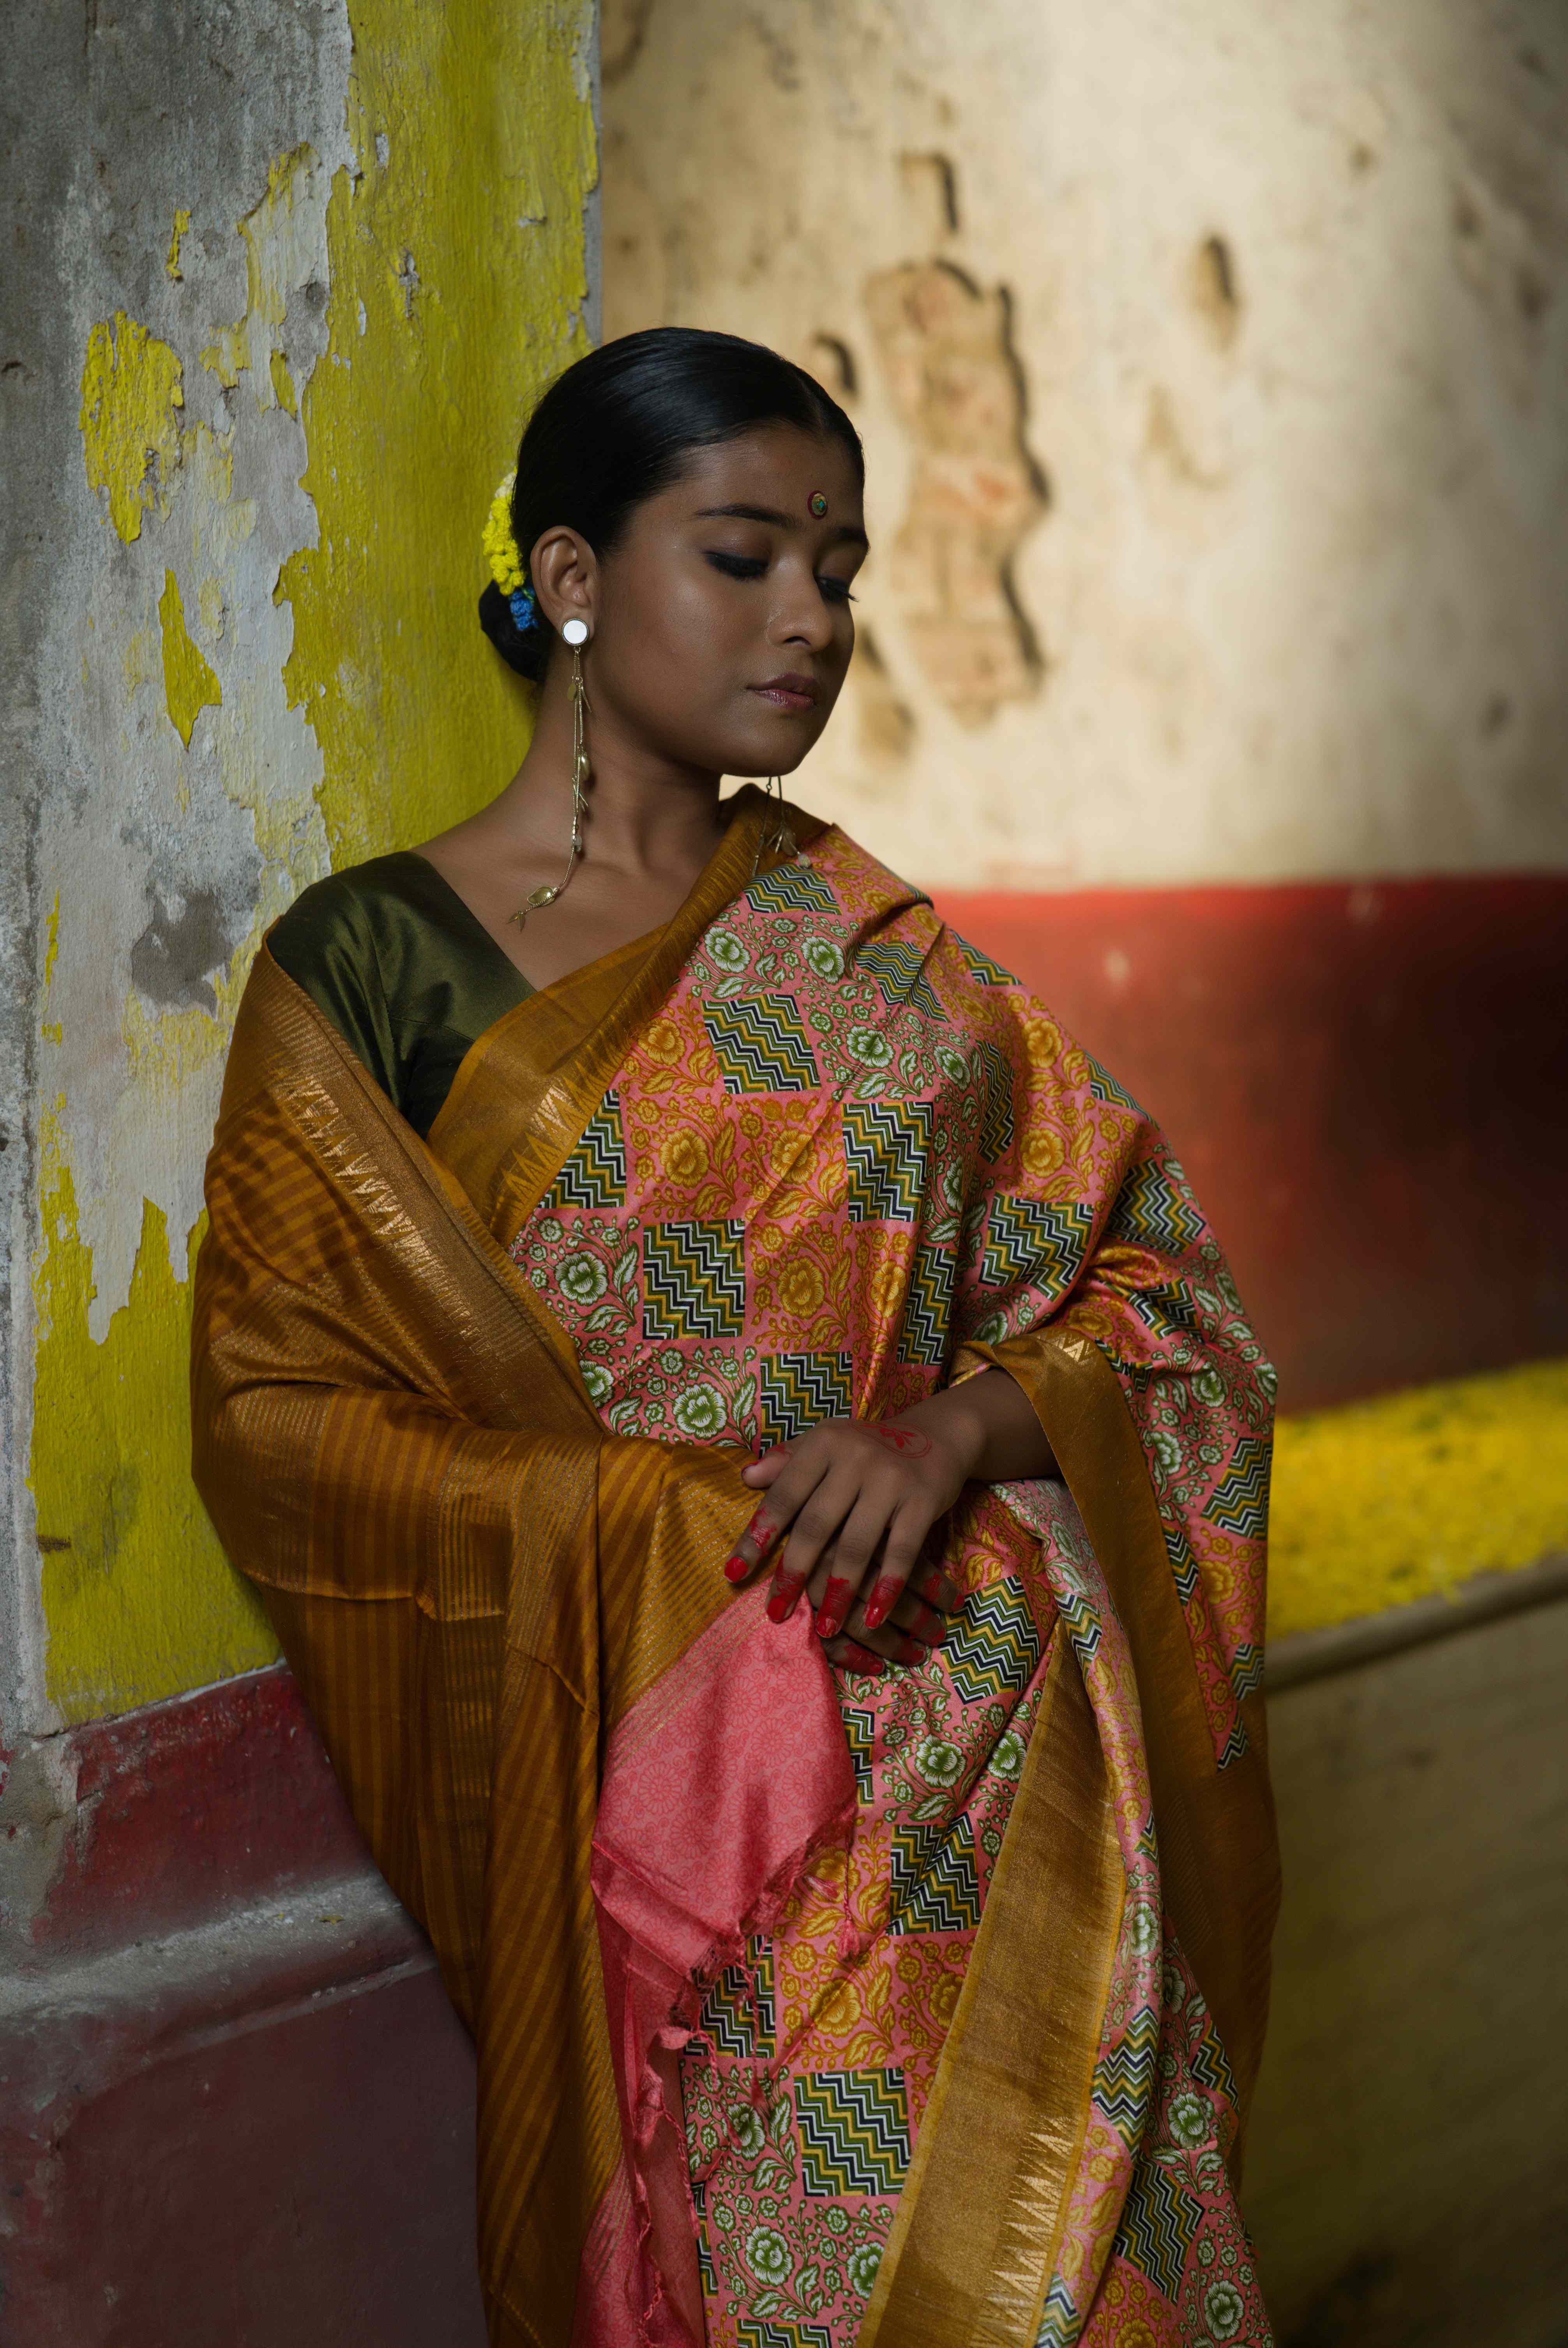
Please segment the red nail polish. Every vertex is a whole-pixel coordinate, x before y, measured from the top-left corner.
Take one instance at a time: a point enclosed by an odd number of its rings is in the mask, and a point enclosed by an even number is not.
[[[783,1623],[791,1613],[800,1595],[803,1585],[797,1583],[792,1586],[787,1585],[777,1592],[770,1601],[766,1609],[769,1620],[776,1623]]]
[[[737,1583],[745,1578],[751,1569],[743,1559],[737,1555],[733,1555],[726,1560],[723,1570],[728,1581]]]
[[[834,1638],[840,1631],[853,1598],[853,1586],[845,1581],[833,1577],[828,1583],[816,1621],[817,1633],[824,1639]]]
[[[875,1629],[881,1625],[901,1595],[902,1586],[894,1577],[885,1576],[878,1579],[866,1610],[866,1628]]]

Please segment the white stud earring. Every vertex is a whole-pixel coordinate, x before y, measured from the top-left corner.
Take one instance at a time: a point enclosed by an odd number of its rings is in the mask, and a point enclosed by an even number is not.
[[[575,617],[566,621],[562,625],[561,633],[564,642],[574,649],[581,647],[588,641],[589,630],[586,622],[579,618]]]

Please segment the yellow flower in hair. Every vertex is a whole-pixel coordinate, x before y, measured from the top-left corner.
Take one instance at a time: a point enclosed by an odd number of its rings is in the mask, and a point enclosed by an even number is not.
[[[509,597],[526,586],[526,572],[515,536],[511,516],[511,499],[516,479],[515,470],[507,474],[496,490],[482,535],[483,546],[495,583],[503,594]]]

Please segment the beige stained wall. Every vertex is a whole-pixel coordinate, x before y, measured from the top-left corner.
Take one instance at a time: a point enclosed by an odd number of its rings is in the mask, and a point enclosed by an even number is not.
[[[1563,756],[1568,691],[1568,15],[1552,1],[1411,0],[1260,8],[1255,0],[979,0],[959,10],[924,0],[608,0],[603,14],[605,333],[671,321],[731,329],[779,345],[839,391],[867,442],[874,555],[860,601],[861,648],[845,709],[800,777],[799,792],[923,882],[1020,889],[1553,867],[1568,860]]]

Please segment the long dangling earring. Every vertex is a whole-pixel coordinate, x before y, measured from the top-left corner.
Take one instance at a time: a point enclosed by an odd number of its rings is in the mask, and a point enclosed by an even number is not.
[[[572,827],[567,865],[560,881],[536,888],[509,919],[522,930],[529,914],[554,903],[569,886],[581,855],[589,767],[586,740],[586,720],[590,712],[582,668],[582,649],[589,637],[588,624],[578,617],[564,622],[560,634],[572,652],[571,699],[573,728],[572,798]]]
[[[799,852],[784,808],[781,777],[768,777],[767,797],[770,808],[775,809],[770,824],[766,819],[760,829],[753,861],[753,880],[756,877],[764,853],[793,857]]]

